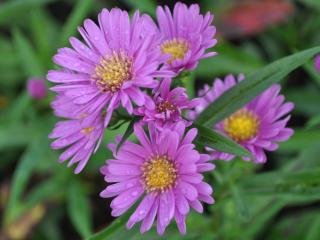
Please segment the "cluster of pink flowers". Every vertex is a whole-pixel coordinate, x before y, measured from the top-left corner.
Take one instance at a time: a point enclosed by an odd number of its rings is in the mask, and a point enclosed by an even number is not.
[[[58,94],[52,104],[55,114],[65,120],[58,122],[49,137],[55,139],[52,144],[53,149],[66,149],[60,156],[61,163],[68,160],[68,166],[76,164],[75,172],[79,173],[85,166],[93,153],[98,149],[113,114],[121,108],[141,119],[134,125],[134,133],[139,143],[127,140],[118,148],[122,136],[117,137],[114,144],[108,144],[115,158],[106,161],[101,170],[106,182],[111,183],[100,195],[105,198],[115,197],[111,202],[112,216],[121,216],[138,201],[140,202],[127,223],[128,228],[141,221],[141,232],[148,231],[156,220],[157,232],[161,235],[174,218],[181,233],[186,233],[186,219],[191,207],[198,212],[203,212],[202,202],[213,204],[212,187],[204,181],[203,173],[214,169],[214,164],[209,160],[222,159],[229,160],[236,157],[226,153],[221,153],[209,148],[203,149],[210,154],[199,153],[193,142],[197,135],[197,129],[190,127],[196,116],[225,91],[238,83],[230,74],[225,81],[216,80],[212,88],[206,86],[199,94],[200,98],[190,99],[183,87],[173,87],[174,78],[184,71],[191,71],[197,67],[199,60],[217,55],[210,50],[218,42],[214,38],[216,30],[212,24],[213,16],[210,12],[201,16],[198,4],[188,6],[177,2],[172,13],[168,7],[157,7],[157,23],[148,15],[135,12],[131,19],[126,11],[115,8],[110,10],[104,9],[98,16],[98,25],[89,19],[84,21],[84,26],[78,29],[85,43],[73,37],[69,39],[72,47],[59,49],[53,60],[61,69],[48,71],[47,80],[57,84],[50,89]],[[277,142],[287,140],[294,132],[285,126],[290,118],[285,116],[294,106],[290,103],[283,103],[284,97],[279,94],[280,86],[275,85],[256,98],[242,109],[215,126],[213,128],[241,144],[253,154],[253,160],[259,164],[267,161],[263,150],[272,151],[278,147]]]

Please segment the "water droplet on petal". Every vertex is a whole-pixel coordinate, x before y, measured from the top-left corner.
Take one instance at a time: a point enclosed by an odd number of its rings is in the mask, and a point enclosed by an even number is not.
[[[145,214],[145,210],[140,210],[139,213],[139,215],[141,215]]]
[[[137,191],[133,191],[131,194],[133,197],[134,195],[134,197],[138,195],[138,192]]]

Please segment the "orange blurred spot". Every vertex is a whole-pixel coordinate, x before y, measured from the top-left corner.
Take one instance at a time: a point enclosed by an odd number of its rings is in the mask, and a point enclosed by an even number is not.
[[[260,32],[267,28],[268,26],[279,23],[284,21],[293,13],[294,9],[293,5],[291,2],[284,0],[243,0],[245,1],[240,1],[227,10],[222,15],[220,27],[220,31],[222,35],[228,38],[233,38],[242,37],[255,34]]]
[[[0,109],[4,108],[8,105],[8,101],[9,102],[7,97],[5,96],[1,96],[0,94]]]
[[[45,213],[45,209],[44,205],[40,204],[31,209],[18,219],[18,220],[11,224],[7,226],[5,226],[4,230],[5,236],[6,236],[10,239],[16,240],[21,239],[27,239],[27,237],[30,233],[33,227],[40,222],[40,221],[43,217]]]

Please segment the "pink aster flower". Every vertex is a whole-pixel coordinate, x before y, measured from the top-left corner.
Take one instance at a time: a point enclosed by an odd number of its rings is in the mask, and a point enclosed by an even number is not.
[[[141,201],[129,219],[127,225],[130,230],[136,223],[142,221],[140,229],[141,233],[148,231],[155,220],[157,224],[157,233],[163,234],[170,221],[174,218],[181,233],[186,233],[185,219],[190,210],[190,207],[201,213],[203,209],[201,201],[210,204],[215,203],[211,196],[212,188],[207,183],[203,182],[203,177],[202,172],[213,170],[214,165],[207,162],[210,158],[208,155],[202,154],[195,150],[192,142],[197,134],[197,129],[191,129],[185,135],[185,125],[180,122],[170,128],[160,131],[155,127],[153,123],[149,123],[149,137],[145,132],[140,124],[134,125],[134,132],[140,143],[138,144],[128,141],[123,144],[118,152],[115,151],[116,145],[112,144],[108,145],[113,152],[115,159],[105,161],[106,165],[101,168],[101,172],[105,175],[105,180],[111,184],[100,195],[105,198],[116,197],[111,201],[112,216],[120,216],[125,212],[141,197]]]
[[[121,105],[131,114],[133,111],[133,103],[141,107],[145,102],[145,95],[142,93],[141,88],[154,88],[158,83],[153,77],[167,77],[173,75],[168,71],[158,71],[159,64],[161,64],[162,59],[160,51],[157,47],[159,43],[155,34],[157,30],[156,26],[150,17],[147,15],[140,16],[137,11],[130,22],[128,12],[115,8],[109,11],[104,8],[98,17],[99,25],[96,25],[92,20],[88,19],[84,21],[84,27],[80,27],[79,31],[85,42],[85,44],[73,37],[69,39],[73,48],[61,48],[52,60],[63,68],[56,70],[49,71],[47,77],[49,81],[58,83],[58,85],[50,89],[68,97],[74,104],[78,106],[78,111],[85,112],[89,115],[101,108],[106,109],[104,126],[107,126],[110,120],[114,109]]]
[[[179,87],[170,90],[172,79],[168,78],[163,79],[158,89],[154,92],[152,99],[149,99],[144,106],[138,108],[135,114],[143,116],[143,122],[155,122],[156,126],[161,128],[169,125],[174,123],[178,121],[184,121],[182,117],[182,111],[194,108],[199,102],[199,99],[195,99],[189,100],[187,93],[185,88]],[[185,121],[186,125],[188,123]]]
[[[315,62],[315,68],[319,73],[320,71],[320,55],[318,55],[317,57],[316,55]]]
[[[199,4],[192,4],[189,8],[184,4],[179,2],[175,4],[173,16],[167,6],[157,8],[157,18],[162,40],[160,47],[163,54],[171,56],[167,61],[166,68],[178,72],[185,69],[188,70],[193,70],[197,65],[200,59],[211,57],[217,54],[214,52],[204,53],[207,49],[212,47],[218,42],[214,38],[216,30],[211,24],[213,20],[213,15],[207,12],[204,16],[200,14]]]
[[[74,164],[78,164],[75,170],[75,173],[79,173],[84,168],[92,154],[97,150],[100,145],[105,128],[104,127],[103,114],[101,110],[91,114],[83,113],[77,111],[77,106],[73,103],[71,99],[61,93],[56,98],[51,105],[53,108],[56,115],[60,117],[66,118],[66,120],[61,121],[56,124],[52,132],[49,136],[49,138],[58,138],[50,144],[53,149],[67,149],[59,156],[59,161],[63,162],[71,159],[68,164],[68,168]]]
[[[47,90],[45,82],[43,79],[32,78],[27,81],[27,90],[30,96],[35,99],[41,99],[47,96]]]
[[[216,125],[214,128],[223,134],[231,138],[240,144],[252,153],[254,162],[259,163],[265,163],[267,159],[264,151],[275,151],[278,147],[278,142],[286,141],[293,135],[293,130],[286,127],[291,115],[287,115],[294,107],[293,103],[284,103],[284,96],[279,94],[281,88],[279,84],[275,84],[247,104],[241,109]],[[240,75],[236,81],[232,75],[228,75],[224,80],[216,79],[211,89],[208,85],[198,94],[202,96],[202,102],[196,109],[196,111],[190,113],[190,117],[194,118],[210,104],[226,91],[236,85],[238,81],[242,81],[244,77]],[[218,152],[211,149],[207,149],[211,152],[211,156],[215,159],[231,160],[235,157],[234,155]],[[244,156],[243,160],[251,160]]]

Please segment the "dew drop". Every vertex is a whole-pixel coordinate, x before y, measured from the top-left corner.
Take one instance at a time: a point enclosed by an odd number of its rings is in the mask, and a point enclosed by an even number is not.
[[[139,213],[139,215],[144,215],[145,214],[145,210],[140,210]]]

